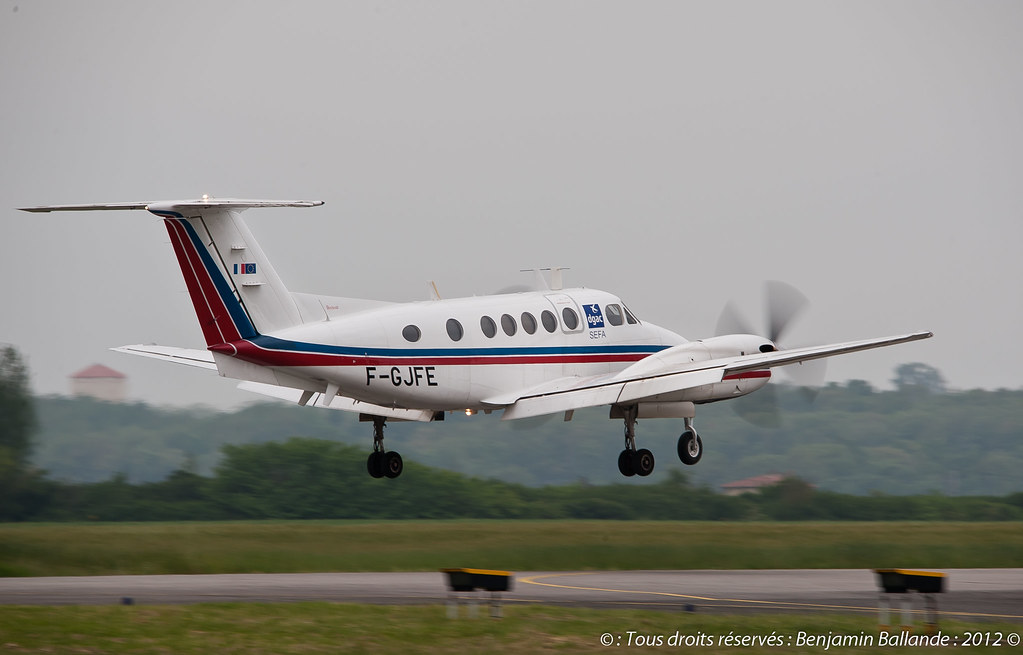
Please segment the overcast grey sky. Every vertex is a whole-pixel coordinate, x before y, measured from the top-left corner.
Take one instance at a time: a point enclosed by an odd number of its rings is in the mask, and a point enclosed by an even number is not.
[[[1023,3],[1015,2],[362,2],[40,2],[3,0],[0,4],[0,341],[15,344],[27,358],[39,393],[65,393],[67,374],[97,361],[130,374],[133,396],[153,402],[232,404],[245,397],[231,382],[193,370],[107,352],[106,347],[143,342],[201,348],[202,340],[161,221],[145,212],[27,215],[12,208],[37,204],[158,200],[201,196],[320,199],[327,205],[316,209],[252,210],[244,215],[291,290],[396,300],[423,300],[431,278],[446,297],[479,294],[530,281],[520,268],[568,265],[567,283],[619,293],[639,315],[694,339],[710,335],[726,299],[735,299],[758,320],[763,279],[785,279],[814,301],[788,338],[795,344],[821,343],[931,329],[937,336],[929,341],[831,360],[829,380],[860,378],[885,387],[898,363],[921,360],[942,370],[952,388],[1021,388],[1023,304],[1020,299],[1023,174]]]

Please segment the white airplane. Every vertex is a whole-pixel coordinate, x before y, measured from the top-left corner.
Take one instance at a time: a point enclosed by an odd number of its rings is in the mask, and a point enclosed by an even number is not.
[[[442,421],[445,412],[488,413],[499,410],[505,420],[561,413],[570,421],[574,409],[610,405],[610,417],[625,420],[625,447],[617,460],[621,474],[647,476],[655,469],[651,451],[637,448],[635,426],[638,418],[682,418],[685,424],[676,449],[683,464],[696,464],[703,455],[702,439],[694,428],[695,405],[740,397],[762,388],[770,380],[772,368],[932,337],[931,331],[783,351],[776,342],[781,325],[771,326],[771,338],[749,334],[731,334],[693,341],[635,317],[618,296],[594,289],[562,288],[560,270],[553,270],[549,286],[538,270],[536,291],[465,298],[399,303],[295,293],[286,288],[239,214],[245,209],[264,207],[314,207],[323,202],[221,199],[204,196],[198,200],[29,207],[23,211],[146,210],[163,218],[206,342],[205,350],[142,345],[124,346],[113,350],[218,371],[221,376],[241,380],[240,388],[297,402],[356,412],[373,424],[373,448],[366,465],[372,477],[398,477],[404,468],[400,455],[383,447],[386,420]]]

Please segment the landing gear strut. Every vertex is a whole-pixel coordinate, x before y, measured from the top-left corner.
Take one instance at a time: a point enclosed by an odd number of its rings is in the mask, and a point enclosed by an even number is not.
[[[693,419],[689,418],[684,418],[685,429],[679,438],[677,448],[679,458],[685,465],[694,465],[699,462],[702,457],[703,451],[702,440],[693,427]]]
[[[401,457],[398,453],[393,451],[389,452],[385,451],[383,443],[386,418],[380,417],[373,417],[373,451],[367,459],[367,469],[370,475],[375,478],[389,477],[387,478],[397,478],[403,471],[403,462]]]
[[[647,449],[636,449],[635,426],[637,420],[638,408],[634,406],[627,408],[623,408],[625,424],[625,448],[620,454],[618,460],[618,466],[622,475],[629,477],[634,475],[647,476],[652,473],[655,463],[653,454]]]

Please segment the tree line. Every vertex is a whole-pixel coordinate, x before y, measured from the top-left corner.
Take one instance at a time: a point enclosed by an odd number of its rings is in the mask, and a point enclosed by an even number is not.
[[[994,521],[1023,519],[1023,492],[1003,497],[893,496],[879,494],[863,497],[818,490],[800,478],[788,478],[756,495],[724,496],[705,486],[693,486],[681,471],[673,470],[661,482],[644,485],[614,484],[597,486],[579,482],[538,488],[490,479],[480,479],[411,462],[398,480],[374,479],[365,474],[365,454],[360,448],[319,439],[293,438],[285,442],[226,446],[223,460],[211,477],[179,469],[163,481],[133,484],[120,475],[98,483],[62,483],[36,477],[19,495],[20,504],[8,506],[2,520],[103,521],[306,519],[442,519],[475,518],[517,519],[716,520],[921,520]]]
[[[683,470],[693,484],[717,487],[727,482],[768,473],[788,474],[806,480],[823,490],[859,495],[884,494],[1005,495],[1023,489],[1023,390],[976,390],[955,392],[903,380],[892,390],[878,391],[860,380],[821,388],[811,404],[799,389],[776,384],[746,398],[698,407],[696,422],[706,449],[700,464],[684,468],[675,455],[680,420],[641,420],[637,428],[638,446],[650,449],[658,459],[652,477],[628,480],[628,484],[657,484],[673,470]],[[263,401],[230,413],[198,408],[170,409],[138,404],[112,404],[83,398],[35,397],[39,426],[28,462],[54,479],[70,482],[101,482],[121,473],[130,483],[158,482],[180,468],[210,477],[224,457],[224,446],[282,441],[294,436],[317,438],[355,446],[368,453],[372,444],[370,426],[349,413]],[[442,423],[388,423],[387,448],[401,452],[404,458],[440,469],[538,487],[585,481],[597,485],[622,483],[616,459],[623,445],[621,420],[609,420],[606,408],[577,411],[571,423],[559,416],[503,422],[496,416],[449,414]],[[770,413],[768,391],[775,391],[782,427],[767,427],[757,418]],[[920,371],[911,366],[912,380],[920,379]]]
[[[719,432],[704,439],[708,451],[700,465],[684,469],[674,457],[674,433],[658,429],[666,422],[641,421],[640,441],[660,456],[656,472],[647,480],[623,479],[617,474],[615,458],[620,447],[617,426],[593,411],[574,421],[527,422],[524,429],[486,417],[454,418],[439,424],[389,426],[389,447],[404,451],[407,469],[398,480],[373,480],[365,471],[368,440],[364,427],[344,413],[262,403],[231,414],[191,410],[160,410],[137,404],[118,405],[83,399],[32,398],[26,370],[12,347],[0,351],[0,520],[149,520],[311,518],[573,518],[704,520],[869,520],[873,519],[1016,520],[1023,517],[1019,410],[1023,392],[948,392],[935,386],[934,371],[915,365],[895,391],[879,392],[859,381],[824,388],[811,408],[796,390],[780,387],[779,401],[792,426],[780,431],[753,427],[714,405],[701,408],[700,420]],[[126,454],[134,464],[158,462],[157,473],[141,477],[120,458],[109,468],[80,477],[40,465],[39,452],[55,450],[81,462]],[[719,482],[697,476],[725,466],[723,481],[771,472],[788,473],[784,482],[757,495],[730,497],[714,492]],[[856,494],[845,493],[843,483],[858,478]],[[986,477],[995,480],[982,494],[975,490]],[[547,483],[514,472],[528,469]],[[50,437],[34,441],[37,426]],[[746,408],[753,416],[763,408],[753,404]]]

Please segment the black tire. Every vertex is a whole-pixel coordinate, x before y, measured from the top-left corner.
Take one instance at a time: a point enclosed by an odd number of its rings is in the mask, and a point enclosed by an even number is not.
[[[653,472],[655,463],[654,457],[651,451],[647,449],[638,449],[633,456],[633,468],[636,474],[644,477],[649,475]]]
[[[381,478],[384,474],[384,468],[383,453],[375,451],[368,456],[367,463],[368,474],[374,478]]]
[[[625,449],[620,454],[618,460],[618,467],[620,472],[623,476],[630,477],[635,475],[634,460],[632,451]]]
[[[686,465],[694,465],[699,462],[702,457],[703,452],[702,439],[694,432],[690,430],[686,430],[679,438],[677,447],[679,459]]]
[[[401,457],[397,452],[392,451],[384,454],[383,463],[383,469],[384,475],[389,478],[397,478],[403,472],[403,461]]]

